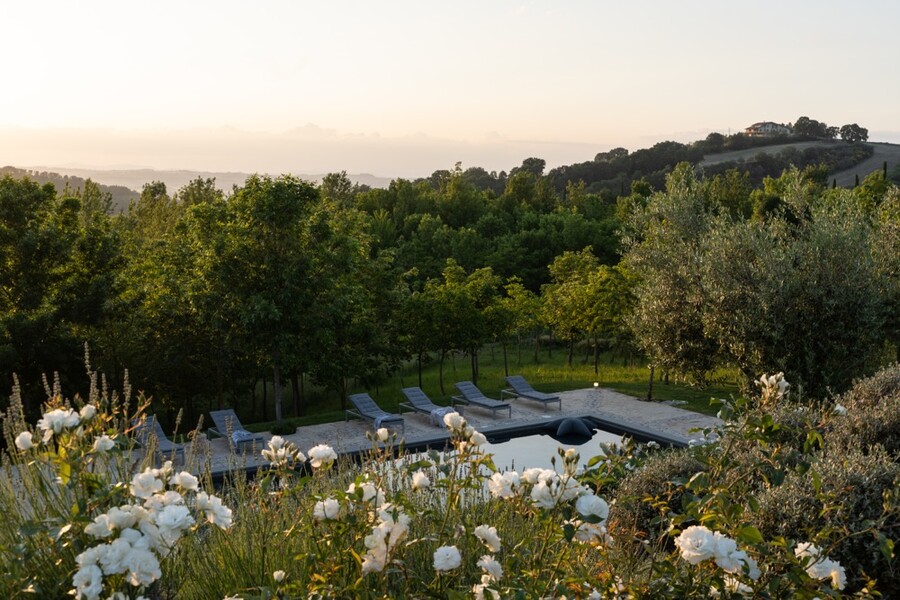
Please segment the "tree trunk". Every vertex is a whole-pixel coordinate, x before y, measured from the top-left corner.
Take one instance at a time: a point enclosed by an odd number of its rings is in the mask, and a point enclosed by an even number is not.
[[[251,390],[251,414],[255,419],[256,411],[256,405],[257,397],[256,392],[258,380],[254,377],[252,381]]]
[[[280,353],[275,353],[274,357],[273,372],[273,381],[275,418],[276,422],[280,423],[283,421],[282,400],[281,372],[280,371]]]
[[[292,390],[292,397],[293,399],[295,416],[301,416],[301,402],[299,380],[298,382],[299,376],[295,371],[290,377]]]
[[[473,350],[470,353],[471,370],[472,380],[473,384],[477,385],[477,352]]]
[[[422,380],[422,368],[423,354],[421,351],[418,354],[417,361],[418,381],[418,385],[421,389],[423,385]]]
[[[549,333],[548,340],[548,358],[552,358],[553,337],[553,332],[552,329]]]
[[[575,342],[574,336],[570,338],[569,345],[568,359],[567,362],[569,367],[572,368],[574,350]]]
[[[653,400],[653,393],[654,371],[654,367],[652,364],[650,367],[650,374],[647,398],[648,402]]]
[[[504,372],[505,376],[509,376],[508,361],[508,354],[507,343],[504,341],[503,346]]]
[[[594,339],[594,354],[593,359],[594,373],[596,376],[599,372],[599,343],[596,337]]]
[[[441,392],[442,395],[446,395],[444,384],[444,365],[445,351],[441,350],[439,354],[439,380]]]
[[[539,361],[540,337],[539,333],[536,332],[534,338],[534,362],[536,365]]]
[[[221,361],[217,361],[216,376],[216,387],[217,391],[216,396],[217,409],[221,409],[223,402],[223,371]]]
[[[521,357],[522,353],[521,334],[517,333],[516,337],[517,347],[517,363],[520,367],[521,365]]]
[[[667,370],[665,370],[664,375],[664,383],[665,385],[669,385],[669,371]]]
[[[305,373],[301,371],[299,379],[299,387],[301,404],[305,402]]]
[[[264,376],[262,379],[263,388],[262,411],[262,421],[268,421],[267,414],[267,404],[268,400],[267,395],[267,381]]]

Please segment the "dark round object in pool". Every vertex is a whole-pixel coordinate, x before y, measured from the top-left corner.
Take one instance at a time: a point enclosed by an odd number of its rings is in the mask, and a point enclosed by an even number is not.
[[[558,440],[570,444],[580,444],[589,441],[593,436],[593,432],[589,426],[580,418],[567,418],[560,421],[556,429],[556,433],[553,437]]]

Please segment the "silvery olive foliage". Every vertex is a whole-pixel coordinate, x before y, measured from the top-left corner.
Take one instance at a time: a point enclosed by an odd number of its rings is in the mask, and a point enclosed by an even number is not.
[[[750,220],[735,217],[708,196],[690,169],[680,166],[669,176],[667,190],[653,195],[646,206],[632,213],[623,241],[627,250],[624,260],[638,279],[636,307],[630,321],[638,341],[657,366],[692,375],[699,380],[720,360],[736,364],[749,381],[759,372],[782,371],[811,397],[822,398],[831,390],[843,390],[878,356],[891,336],[890,325],[898,273],[884,252],[884,245],[896,247],[892,241],[900,214],[886,215],[860,203],[847,191],[826,192],[804,184],[797,173],[785,174],[785,206],[762,219]]]

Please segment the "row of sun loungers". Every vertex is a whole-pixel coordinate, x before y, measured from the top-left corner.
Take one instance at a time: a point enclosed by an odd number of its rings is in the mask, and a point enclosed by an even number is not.
[[[469,381],[458,382],[454,385],[460,394],[451,397],[451,406],[447,407],[434,404],[424,391],[417,387],[402,388],[406,401],[399,404],[400,414],[395,415],[382,410],[368,393],[355,394],[348,397],[355,408],[345,411],[345,421],[352,416],[371,421],[375,429],[399,424],[402,431],[406,431],[402,415],[403,410],[428,415],[433,425],[442,426],[444,415],[450,412],[461,411],[463,406],[474,407],[491,411],[493,418],[500,411],[507,411],[507,417],[511,417],[512,405],[502,399],[505,397],[520,398],[541,402],[545,408],[549,404],[556,403],[561,411],[561,397],[537,391],[521,376],[510,376],[505,379],[511,388],[502,390],[500,400],[487,397],[476,385]]]
[[[393,414],[383,410],[368,393],[352,394],[348,398],[354,407],[345,411],[345,421],[352,417],[371,421],[375,430],[384,427],[398,427],[405,434],[405,422],[402,416],[402,410],[427,415],[434,426],[443,426],[443,417],[450,412],[462,412],[464,406],[487,410],[496,418],[497,411],[506,411],[511,418],[512,405],[503,398],[522,398],[542,403],[545,408],[549,404],[556,403],[561,411],[561,400],[559,396],[536,391],[522,376],[508,376],[506,380],[510,388],[502,390],[500,400],[488,397],[471,381],[456,382],[455,386],[459,394],[451,396],[451,406],[438,406],[419,387],[408,387],[401,390],[407,401],[399,404],[400,414]],[[260,445],[264,440],[264,436],[248,431],[242,426],[233,408],[209,412],[213,425],[208,430],[209,434],[228,439],[231,449],[238,451],[255,444]],[[151,415],[134,422],[136,439],[142,447],[153,447],[160,457],[184,461],[184,445],[172,442],[165,434],[162,427],[155,417]]]
[[[208,428],[208,434],[219,437],[227,438],[232,449],[238,451],[254,444],[260,445],[266,439],[261,434],[250,432],[244,428],[233,409],[225,409],[216,411],[210,411],[210,417],[213,423],[213,427]],[[144,419],[133,422],[135,429],[135,438],[140,446],[146,448],[152,447],[160,458],[171,458],[176,461],[184,462],[184,444],[172,442],[166,435],[161,425],[153,415],[148,415]]]

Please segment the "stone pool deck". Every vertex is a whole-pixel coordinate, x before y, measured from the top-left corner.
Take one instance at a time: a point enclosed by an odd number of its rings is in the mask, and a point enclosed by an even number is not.
[[[566,417],[586,417],[601,421],[613,428],[636,433],[682,445],[702,434],[690,430],[712,427],[721,423],[716,418],[657,402],[648,402],[610,390],[590,388],[561,392],[562,406],[559,411],[554,404],[545,408],[541,403],[518,398],[509,400],[512,405],[512,412],[509,418],[504,411],[492,417],[490,412],[474,407],[464,407],[464,415],[468,423],[489,437],[504,430],[533,428]],[[371,421],[354,420],[299,427],[294,434],[281,436],[295,444],[304,452],[318,444],[329,444],[340,454],[352,454],[372,448],[366,433],[373,431]],[[253,469],[266,464],[259,454],[264,445],[247,449],[239,454],[232,453],[227,439],[217,438],[210,440],[202,439],[186,447],[186,462],[191,470],[198,472],[208,469],[215,477],[236,469]],[[405,432],[396,431],[408,447],[429,444],[439,445],[449,437],[444,428],[432,425],[427,414],[404,412]],[[262,433],[266,441],[272,437],[272,433]]]

